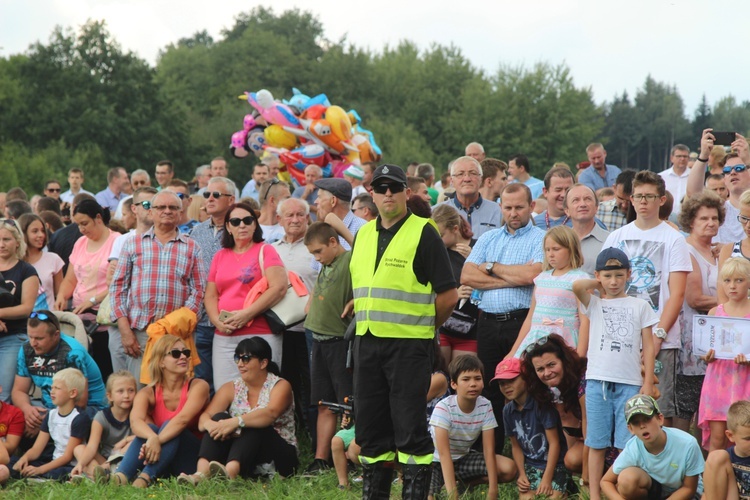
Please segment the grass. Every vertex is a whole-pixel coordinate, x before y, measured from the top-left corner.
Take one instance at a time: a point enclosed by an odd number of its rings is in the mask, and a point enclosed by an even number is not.
[[[141,490],[130,487],[120,487],[113,485],[102,485],[88,482],[78,485],[57,482],[11,481],[0,491],[0,497],[10,497],[19,499],[40,500],[72,499],[79,500],[95,499],[120,500],[135,498],[152,499],[184,499],[188,500],[204,498],[239,499],[273,499],[340,500],[361,498],[361,483],[353,483],[349,491],[338,491],[336,473],[332,470],[316,478],[305,478],[298,476],[283,480],[277,477],[267,481],[249,481],[240,479],[232,481],[204,481],[195,488],[177,484],[175,479],[158,480],[149,489]],[[313,460],[309,439],[304,432],[298,432],[302,469]],[[514,500],[519,497],[514,483],[499,486],[499,500]],[[487,485],[473,488],[461,496],[461,500],[482,500],[486,499]],[[401,498],[401,485],[393,485],[390,498]],[[576,497],[570,500],[586,500],[584,496]]]

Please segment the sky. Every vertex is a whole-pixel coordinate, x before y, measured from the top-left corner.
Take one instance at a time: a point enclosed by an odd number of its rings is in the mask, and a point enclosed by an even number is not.
[[[747,55],[747,28],[731,20],[750,20],[750,1],[632,0],[617,2],[610,0],[539,0],[513,1],[379,0],[375,2],[323,0],[310,1],[276,0],[267,3],[233,0],[0,0],[0,58],[25,52],[34,41],[47,42],[55,25],[78,28],[89,19],[103,20],[118,43],[154,65],[160,49],[204,29],[219,40],[221,30],[232,26],[236,15],[263,4],[278,13],[295,7],[315,14],[324,27],[325,36],[334,41],[345,35],[350,43],[376,52],[407,39],[426,49],[433,43],[456,46],[472,64],[492,75],[502,65],[531,67],[538,62],[567,65],[577,87],[591,87],[596,103],[610,101],[625,90],[632,99],[649,75],[656,80],[676,87],[685,102],[686,117],[692,117],[704,93],[710,105],[731,94],[740,102],[750,99],[750,66]]]

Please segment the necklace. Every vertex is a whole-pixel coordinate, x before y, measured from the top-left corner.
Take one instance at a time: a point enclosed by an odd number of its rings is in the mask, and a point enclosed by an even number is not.
[[[546,228],[550,230],[550,221],[549,212],[545,210],[545,218]],[[561,223],[560,225],[564,225],[568,222],[569,217],[566,215],[564,219]]]

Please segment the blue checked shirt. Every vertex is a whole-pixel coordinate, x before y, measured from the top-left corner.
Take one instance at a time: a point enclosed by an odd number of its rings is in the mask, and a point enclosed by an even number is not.
[[[193,227],[189,234],[190,238],[194,240],[201,251],[201,263],[204,279],[203,286],[205,289],[208,274],[213,257],[221,248],[221,240],[225,230],[223,226],[215,226],[210,216],[207,220]],[[209,320],[202,303],[199,315],[199,325],[204,326],[212,326]]]
[[[507,225],[483,234],[476,243],[466,261],[478,265],[488,262],[495,262],[505,265],[523,265],[529,262],[538,263],[543,262],[543,240],[546,232],[535,225],[530,221],[525,227],[520,228],[513,234],[507,231]],[[495,314],[508,312],[519,309],[529,308],[531,301],[533,289],[533,285],[525,286],[483,290],[479,307],[482,311]]]

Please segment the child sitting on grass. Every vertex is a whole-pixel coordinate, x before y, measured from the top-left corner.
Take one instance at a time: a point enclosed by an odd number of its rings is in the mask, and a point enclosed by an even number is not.
[[[519,358],[507,358],[497,365],[495,376],[491,382],[498,381],[502,393],[509,402],[503,409],[503,421],[506,435],[511,441],[513,459],[519,471],[517,482],[520,500],[532,499],[539,495],[543,495],[553,498],[562,498],[565,494],[570,476],[564,464],[564,458],[567,451],[567,442],[563,435],[559,415],[554,407],[540,405],[527,391],[526,383],[521,374],[521,362]],[[547,339],[544,337],[528,347],[534,348],[535,344]]]
[[[91,432],[86,445],[78,445],[73,452],[78,463],[71,472],[72,480],[84,476],[90,478],[108,476],[110,465],[108,460],[112,454],[123,454],[134,437],[131,432],[129,418],[130,412],[137,389],[136,380],[132,373],[122,370],[109,375],[106,385],[106,395],[111,406],[95,414],[91,427]]]
[[[732,404],[727,413],[727,425],[726,436],[733,445],[727,450],[716,450],[710,453],[706,459],[704,489],[706,499],[727,499],[734,500],[750,498],[750,401],[742,400]]]
[[[663,427],[664,418],[655,400],[650,395],[638,394],[626,401],[625,416],[629,430],[634,436],[629,440],[609,471],[605,474],[601,482],[601,491],[610,500],[638,498],[658,499],[669,498],[700,499],[703,489],[701,474],[704,470],[704,460],[699,446],[695,438],[686,432],[673,428]],[[727,497],[706,497],[711,500]]]
[[[19,445],[25,429],[25,419],[22,411],[16,407],[4,402],[0,401],[0,484],[6,482],[10,476],[10,471],[7,465],[10,461],[10,457],[15,452]],[[0,386],[0,392],[2,392],[2,386]]]
[[[360,447],[356,444],[355,437],[355,428],[350,415],[343,415],[341,424],[342,429],[338,431],[332,439],[331,446],[332,455],[334,466],[339,482],[338,488],[343,490],[349,488],[349,481],[348,476],[349,470],[348,461],[351,461],[354,465],[359,465],[359,458]]]
[[[38,477],[61,480],[69,474],[75,465],[74,449],[89,437],[91,421],[84,411],[77,408],[76,404],[86,390],[86,379],[80,370],[73,368],[66,368],[53,375],[50,397],[55,407],[47,413],[41,425],[39,433],[33,446],[13,464],[12,473],[14,478],[27,477]],[[51,457],[43,455],[50,438],[54,444],[54,450]]]
[[[430,423],[435,449],[429,494],[431,499],[438,494],[444,483],[450,499],[457,496],[457,479],[464,481],[477,478],[487,478],[489,482],[488,498],[496,498],[498,493],[498,482],[510,482],[517,476],[517,469],[513,461],[505,456],[495,455],[494,430],[497,424],[490,401],[480,395],[484,387],[483,378],[484,368],[480,360],[474,355],[461,355],[452,360],[449,367],[451,386],[457,393],[439,401],[434,409]],[[471,449],[474,442],[481,436],[484,453]]]

